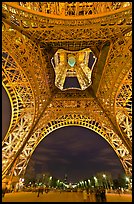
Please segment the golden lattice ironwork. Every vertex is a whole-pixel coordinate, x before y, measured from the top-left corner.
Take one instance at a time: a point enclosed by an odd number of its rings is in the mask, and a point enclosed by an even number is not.
[[[118,93],[117,91],[116,102],[116,116],[117,122],[119,126],[128,139],[132,142],[132,70],[130,70],[124,79],[123,82],[119,88]]]
[[[116,10],[122,8],[122,7],[126,7],[132,5],[132,3],[130,2],[16,2],[16,4],[24,7],[25,8],[46,14],[62,16],[72,16],[70,17],[79,16],[91,15],[96,14],[103,13]]]
[[[118,156],[127,174],[131,175],[132,171],[132,55],[132,7],[131,2],[34,2],[2,2],[2,83],[10,99],[12,110],[12,117],[9,129],[2,142],[2,174],[4,179],[7,176],[19,176],[24,175],[29,161],[35,149],[42,139],[54,130],[66,126],[76,125],[85,127],[91,129],[96,132],[106,140],[112,147]],[[74,89],[62,91],[55,86],[55,73],[51,61],[59,49],[65,50],[72,55],[68,55],[69,63],[76,63],[75,58],[80,50],[89,49],[93,52],[97,60],[92,71],[91,79],[92,83],[84,90],[80,90]],[[77,72],[78,79],[83,76],[81,68]],[[76,70],[69,69],[69,73],[76,77]],[[58,80],[63,78],[61,72],[58,72]]]
[[[84,90],[90,86],[92,82],[91,79],[92,71],[97,59],[93,53],[90,48],[86,48],[86,49],[78,51],[69,51],[62,49],[58,49],[56,53],[55,53],[53,58],[52,56],[51,62],[55,71],[55,86],[57,86],[60,90],[75,89]]]

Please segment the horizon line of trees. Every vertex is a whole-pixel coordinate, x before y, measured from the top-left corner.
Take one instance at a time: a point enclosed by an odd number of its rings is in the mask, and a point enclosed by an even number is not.
[[[80,181],[76,182],[81,188],[86,187],[95,187],[102,186],[108,189],[113,188],[111,189],[124,188],[128,188],[128,183],[126,180],[126,175],[124,174],[119,174],[117,178],[115,179],[113,179],[111,173],[109,172],[99,172],[89,178],[84,178],[83,181]],[[26,173],[24,176],[25,181],[24,182],[26,186],[33,185],[33,186],[42,184],[53,187],[63,187],[63,185],[64,183],[69,183],[66,178],[66,182],[65,182],[65,178],[61,179],[56,178],[53,176],[48,172],[43,172],[39,174],[35,174],[35,173],[31,167]]]

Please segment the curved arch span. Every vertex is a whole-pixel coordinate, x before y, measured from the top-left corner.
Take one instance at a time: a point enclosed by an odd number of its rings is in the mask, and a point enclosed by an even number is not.
[[[130,175],[132,171],[132,167],[131,162],[132,159],[130,154],[126,147],[124,145],[121,140],[118,136],[113,130],[109,128],[97,121],[89,117],[81,115],[82,114],[67,114],[61,116],[54,120],[51,120],[46,126],[39,129],[32,135],[27,144],[23,150],[20,156],[18,161],[19,161],[16,166],[14,174],[17,175],[24,174],[29,161],[33,153],[40,142],[50,133],[59,128],[67,126],[81,126],[90,129],[94,131],[104,138],[112,147],[115,152],[119,158],[121,162],[126,173]]]

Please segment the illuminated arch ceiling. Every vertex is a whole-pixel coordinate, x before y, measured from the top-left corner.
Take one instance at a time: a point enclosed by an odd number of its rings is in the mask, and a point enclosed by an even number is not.
[[[132,50],[132,6],[130,2],[31,2],[18,2],[14,3],[2,2],[2,47],[3,51],[2,64],[3,69],[2,76],[2,82],[10,97],[12,108],[12,118],[9,130],[2,143],[2,168],[3,178],[7,175],[23,175],[29,160],[35,148],[44,137],[52,131],[60,127],[67,125],[81,125],[92,129],[97,132],[109,142],[119,157],[127,174],[131,174],[132,170],[132,58],[131,54]],[[68,65],[71,65],[69,70],[75,67],[78,59],[76,55],[86,49],[90,49],[97,60],[92,70],[92,74],[90,78],[92,82],[88,87],[89,79],[81,69],[77,73],[78,78],[82,75],[82,82],[87,80],[87,87],[81,88],[83,90],[73,89],[61,90],[55,86],[55,76],[59,80],[58,87],[64,75],[59,72],[57,76],[51,63],[52,58],[61,50],[68,54]],[[75,76],[76,72],[72,71]],[[63,67],[60,71],[64,71]]]
[[[66,90],[70,88],[75,89],[85,90],[87,87],[91,85],[91,76],[94,65],[96,62],[96,58],[93,53],[89,48],[86,48],[86,49],[79,51],[68,51],[61,49],[60,49],[56,52],[54,56],[51,60],[53,66],[55,71],[56,76],[55,79],[55,85],[61,90]]]

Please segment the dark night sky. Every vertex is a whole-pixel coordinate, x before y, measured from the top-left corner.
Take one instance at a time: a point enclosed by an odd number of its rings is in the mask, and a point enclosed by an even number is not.
[[[9,99],[7,94],[4,88],[2,86],[2,137],[3,139],[6,134],[8,130],[10,124],[11,114],[11,107]]]
[[[64,179],[64,175],[67,174],[68,176],[68,182],[76,182],[89,177],[94,176],[98,172],[103,171],[107,172],[111,172],[113,178],[117,178],[119,174],[123,174],[124,170],[120,161],[116,154],[110,145],[106,140],[96,133],[86,128],[76,126],[74,127],[70,126],[68,127],[64,127],[56,130],[51,133],[42,140],[35,150],[31,158],[34,162],[34,166],[36,173],[42,173],[49,172],[53,176],[59,179]],[[9,116],[11,112],[10,108],[10,104],[7,95],[2,88],[2,136],[4,136],[8,128],[10,118]]]

